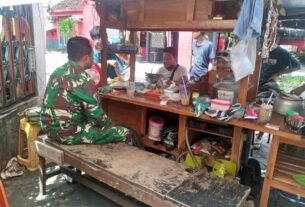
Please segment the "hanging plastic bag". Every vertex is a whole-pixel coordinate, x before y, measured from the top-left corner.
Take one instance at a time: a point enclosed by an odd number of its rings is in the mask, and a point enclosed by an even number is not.
[[[238,81],[243,78],[253,73],[255,67],[256,55],[256,39],[254,39],[248,42],[244,40],[239,41],[233,48],[231,54],[231,66],[235,79],[235,81]]]

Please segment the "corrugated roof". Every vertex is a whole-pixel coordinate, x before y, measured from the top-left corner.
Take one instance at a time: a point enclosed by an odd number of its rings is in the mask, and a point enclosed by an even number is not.
[[[83,0],[64,0],[60,2],[52,7],[51,7],[50,11],[59,10],[76,10],[83,9]]]

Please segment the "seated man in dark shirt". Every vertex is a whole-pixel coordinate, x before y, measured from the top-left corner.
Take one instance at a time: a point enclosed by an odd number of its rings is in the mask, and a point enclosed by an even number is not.
[[[293,72],[294,71],[298,70],[302,67],[301,66],[300,62],[294,57],[288,51],[283,48],[279,46],[278,47],[271,51],[270,51],[269,55],[269,59],[267,62],[262,64],[260,79],[259,84],[260,87],[264,85],[266,83],[274,80],[281,75]]]

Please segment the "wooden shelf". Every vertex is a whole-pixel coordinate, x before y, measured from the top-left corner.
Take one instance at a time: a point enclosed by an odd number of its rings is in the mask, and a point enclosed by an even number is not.
[[[156,146],[155,141],[151,140],[146,137],[142,137],[142,140],[141,140],[144,146],[147,147],[162,151],[176,156],[179,156],[181,152],[177,149],[172,149],[174,150],[168,151],[165,146],[166,145],[161,144],[157,144]]]
[[[271,181],[271,186],[297,195],[302,195],[300,196],[305,197],[305,187],[297,183],[292,177],[293,174],[297,173],[304,174],[305,170],[305,164],[304,159],[303,157],[299,157],[295,155],[290,155],[285,152],[281,151],[278,154],[276,162],[274,174],[272,182]]]
[[[200,132],[209,134],[223,137],[227,138],[232,139],[233,135],[233,132],[232,135],[224,134],[226,133],[221,133],[218,131],[209,127],[203,128],[205,129],[201,129],[191,126],[193,127],[190,127],[187,129]]]

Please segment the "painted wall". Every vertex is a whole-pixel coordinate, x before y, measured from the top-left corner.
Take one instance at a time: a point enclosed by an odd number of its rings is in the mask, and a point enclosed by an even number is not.
[[[37,86],[37,92],[38,96],[33,97],[25,101],[20,102],[8,108],[0,114],[0,171],[4,168],[9,160],[13,157],[17,156],[18,152],[18,133],[20,117],[18,115],[19,112],[21,112],[25,109],[39,104],[44,92],[46,84],[46,75],[45,52],[46,52],[45,45],[45,21],[42,4],[32,4],[33,18],[33,33],[35,46],[36,68],[37,78],[36,76]]]
[[[178,63],[183,66],[186,67],[187,70],[189,70],[191,66],[192,47],[192,32],[179,32],[179,36],[178,53]]]

